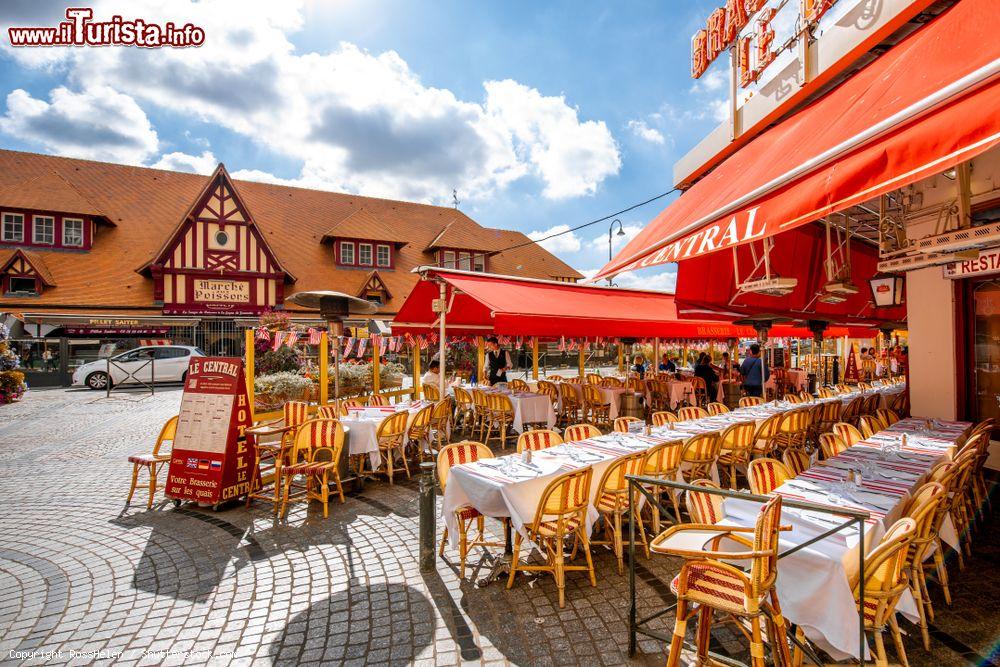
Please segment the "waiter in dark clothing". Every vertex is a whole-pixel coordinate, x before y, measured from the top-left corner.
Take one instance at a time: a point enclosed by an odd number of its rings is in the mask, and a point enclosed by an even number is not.
[[[494,385],[498,383],[505,383],[508,381],[506,372],[512,366],[509,353],[500,347],[497,338],[491,337],[486,340],[487,351],[486,356],[486,368],[488,381],[490,385]]]

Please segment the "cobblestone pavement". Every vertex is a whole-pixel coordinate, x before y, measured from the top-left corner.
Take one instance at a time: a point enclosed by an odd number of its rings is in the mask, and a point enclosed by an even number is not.
[[[161,423],[178,408],[180,389],[164,389],[151,399],[125,395],[106,399],[85,390],[32,391],[22,403],[0,408],[0,663],[117,664],[459,664],[664,664],[663,644],[643,639],[636,659],[627,658],[627,578],[616,574],[613,557],[603,551],[597,555],[598,588],[588,586],[583,576],[568,575],[567,608],[560,610],[552,577],[522,578],[511,592],[496,584],[480,588],[458,579],[455,552],[429,576],[417,570],[417,483],[374,483],[342,504],[333,503],[327,520],[316,506],[294,505],[286,522],[274,522],[267,506],[235,507],[216,512],[158,502],[149,512],[142,501],[124,508],[130,470],[127,453],[148,451]],[[960,665],[982,661],[1000,635],[1000,543],[993,523],[980,533],[975,554],[963,573],[952,565],[955,605],[949,609],[938,596],[933,653],[924,652],[911,625],[907,648],[912,665]],[[678,563],[663,558],[639,561],[638,591],[641,608],[648,611],[673,601],[668,585]],[[746,661],[744,643],[733,631],[720,626],[713,648]],[[673,618],[666,614],[656,627],[667,632]]]

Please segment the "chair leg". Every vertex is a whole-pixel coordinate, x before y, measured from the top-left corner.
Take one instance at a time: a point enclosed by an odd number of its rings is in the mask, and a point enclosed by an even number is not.
[[[686,634],[687,617],[687,602],[682,599],[678,599],[675,615],[675,624],[670,646],[666,667],[677,667],[680,663],[680,659],[683,647],[684,638]]]
[[[894,613],[889,618],[889,624],[894,643],[897,656],[903,667],[909,667],[904,645],[902,639],[900,629]]]
[[[126,505],[130,505],[135,489],[136,489],[139,469],[139,463],[133,463],[133,470],[130,489],[129,492],[128,497],[126,501]]]

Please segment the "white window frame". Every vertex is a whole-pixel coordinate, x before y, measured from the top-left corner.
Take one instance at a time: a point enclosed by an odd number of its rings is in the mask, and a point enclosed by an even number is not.
[[[473,253],[473,259],[472,270],[476,272],[486,272],[486,259],[484,254],[478,253]]]
[[[472,267],[472,260],[470,252],[458,252],[458,263],[457,268],[464,271],[470,271]]]
[[[341,241],[339,244],[339,263],[345,265],[356,265],[356,256],[355,243],[352,241]],[[345,249],[349,249],[350,253],[350,262],[345,257]]]
[[[85,223],[83,219],[75,218],[63,218],[62,225],[62,245],[66,247],[83,247],[85,234],[84,235]],[[67,233],[68,223],[79,223],[79,243],[70,243],[67,238]]]
[[[358,243],[358,266],[372,266],[374,261],[374,251],[373,244],[369,243]],[[368,257],[366,262],[362,257],[362,249],[367,249]]]
[[[392,263],[391,252],[391,247],[386,244],[378,244],[376,248],[376,265],[381,268],[391,267]],[[383,249],[385,252],[385,257],[383,262],[382,253]]]
[[[442,257],[441,264],[442,268],[449,268],[453,269],[457,267],[456,253],[451,250],[442,251]]]
[[[55,216],[34,215],[32,221],[32,243],[36,245],[54,245],[55,241]],[[39,222],[41,220],[48,221],[50,224],[48,241],[39,240],[39,231],[40,227]]]
[[[24,243],[25,215],[21,213],[3,212],[0,221],[0,241],[12,243]],[[19,237],[15,238],[8,237],[7,230],[7,218],[8,216],[20,218]]]

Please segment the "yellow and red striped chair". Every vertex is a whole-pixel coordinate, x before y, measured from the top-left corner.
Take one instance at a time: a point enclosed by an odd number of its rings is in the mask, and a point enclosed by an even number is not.
[[[526,450],[537,451],[564,443],[561,435],[553,430],[544,429],[538,430],[526,431],[519,436],[517,443],[517,452],[521,453]]]
[[[464,579],[468,550],[472,547],[504,546],[500,543],[486,541],[484,533],[484,516],[471,505],[462,505],[455,510],[459,534],[460,577]],[[484,444],[471,441],[463,441],[447,445],[440,450],[437,460],[437,475],[442,494],[446,487],[450,471],[453,466],[495,457],[492,450]],[[478,534],[470,543],[467,533],[474,519],[476,521]],[[446,526],[439,548],[439,556],[443,556],[449,534]]]
[[[771,458],[760,458],[751,461],[748,467],[747,475],[751,492],[758,495],[768,495],[776,488],[793,476],[781,461]]]
[[[563,438],[565,442],[575,442],[602,435],[600,431],[596,426],[590,424],[577,424],[567,427],[564,431]]]
[[[328,516],[329,483],[334,481],[341,503],[345,502],[339,471],[340,459],[344,442],[343,428],[338,420],[330,419],[314,419],[306,422],[297,429],[289,463],[280,467],[280,477],[282,488],[281,517],[287,516],[288,503],[316,499],[322,503],[324,519]],[[292,493],[295,478],[300,475],[305,478],[302,493]]]
[[[170,459],[170,453],[161,453],[161,448],[168,442],[172,444],[176,431],[178,416],[172,416],[162,427],[150,454],[134,454],[129,456],[127,461],[133,465],[131,485],[126,504],[130,505],[138,481],[139,471],[145,467],[149,475],[147,509],[151,508],[157,485],[157,476],[159,468]]]

